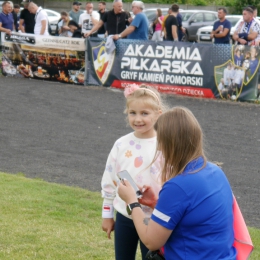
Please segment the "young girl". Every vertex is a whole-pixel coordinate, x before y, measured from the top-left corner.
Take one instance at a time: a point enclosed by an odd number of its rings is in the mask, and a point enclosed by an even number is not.
[[[236,250],[233,245],[234,241],[233,220],[233,214],[232,210],[233,198],[231,187],[223,171],[216,165],[207,161],[203,149],[203,137],[202,130],[198,122],[190,110],[182,107],[176,107],[160,116],[155,126],[157,132],[158,148],[161,152],[164,159],[161,176],[161,182],[163,186],[160,192],[158,200],[152,194],[151,189],[149,189],[149,195],[143,191],[143,199],[150,200],[149,206],[155,207],[148,225],[144,225],[143,220],[145,217],[140,207],[136,206],[132,211],[132,217],[140,238],[145,245],[151,250],[156,250],[164,246],[165,259],[169,260],[182,259],[202,260],[207,259],[216,260],[220,259],[227,260],[236,260]],[[121,198],[128,204],[138,203],[132,188],[127,180],[119,184],[118,192]]]
[[[109,239],[112,231],[115,230],[115,259],[120,260],[134,260],[139,239],[138,235],[134,226],[131,216],[128,215],[125,202],[120,199],[117,193],[117,185],[119,181],[117,173],[124,170],[128,171],[137,185],[141,186],[146,185],[152,186],[155,191],[159,193],[160,187],[159,177],[160,171],[159,161],[157,161],[150,167],[149,167],[155,155],[157,141],[154,126],[160,114],[166,110],[159,94],[154,88],[143,86],[133,85],[125,89],[124,93],[126,98],[126,107],[125,112],[127,115],[127,120],[133,131],[117,140],[114,145],[108,157],[104,173],[101,184],[102,188],[102,197],[104,198],[102,216],[103,219],[102,228],[107,234]],[[144,205],[143,211],[147,219],[151,217],[152,209]],[[143,260],[148,250],[141,242],[140,246]],[[116,210],[116,221],[114,221],[114,207]]]
[[[153,21],[154,31],[152,38],[153,41],[162,41],[163,39],[161,35],[162,28],[162,24],[164,17],[162,14],[162,13],[161,9],[157,9],[157,16],[154,22]]]

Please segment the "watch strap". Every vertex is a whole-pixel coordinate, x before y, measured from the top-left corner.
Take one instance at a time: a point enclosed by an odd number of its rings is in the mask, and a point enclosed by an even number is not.
[[[142,208],[141,207],[141,204],[137,202],[133,202],[135,203],[128,204],[127,207],[127,211],[128,215],[131,215],[132,213],[133,208],[138,207]]]

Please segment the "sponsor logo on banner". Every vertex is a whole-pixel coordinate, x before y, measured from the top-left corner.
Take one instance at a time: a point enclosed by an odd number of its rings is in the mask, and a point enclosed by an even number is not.
[[[14,34],[8,35],[10,34],[5,34],[5,41],[10,42],[14,42],[24,44],[33,44],[34,46],[35,42],[35,38],[34,36],[24,35]]]
[[[92,47],[92,53],[93,61],[95,72],[98,78],[101,82],[103,84],[106,82],[110,74],[115,58],[115,51],[110,54],[107,53],[105,47],[105,42],[101,41],[103,42],[99,45],[94,47]]]

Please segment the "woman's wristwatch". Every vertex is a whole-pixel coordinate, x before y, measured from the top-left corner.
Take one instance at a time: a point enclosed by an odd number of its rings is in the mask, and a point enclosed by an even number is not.
[[[131,215],[132,213],[133,208],[138,207],[142,208],[141,207],[141,204],[137,202],[133,202],[135,203],[128,204],[126,208],[127,213],[129,214],[127,215]]]
[[[119,34],[118,37],[119,39],[122,38],[121,34]]]

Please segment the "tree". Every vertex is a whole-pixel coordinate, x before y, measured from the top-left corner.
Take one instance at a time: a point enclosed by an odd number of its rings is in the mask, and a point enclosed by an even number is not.
[[[257,9],[259,9],[259,5],[258,1],[254,0],[235,0],[234,3],[234,10],[236,14],[242,14],[243,10],[243,8],[249,5],[253,5],[257,7]]]

